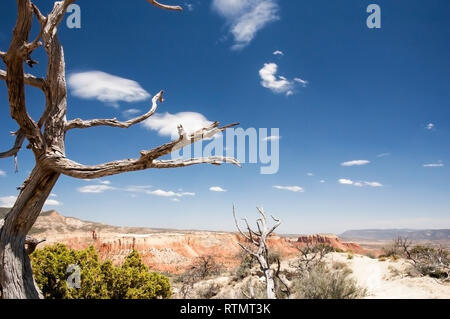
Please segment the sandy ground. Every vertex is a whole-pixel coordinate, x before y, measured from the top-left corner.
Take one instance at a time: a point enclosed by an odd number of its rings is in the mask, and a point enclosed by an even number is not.
[[[450,283],[442,283],[435,279],[427,277],[418,277],[414,278],[406,275],[409,266],[408,262],[403,260],[393,261],[389,260],[381,261],[364,256],[355,255],[352,259],[348,259],[348,254],[331,254],[327,257],[330,261],[343,262],[353,271],[352,275],[357,281],[361,287],[366,287],[368,294],[367,298],[374,299],[446,299],[450,299]]]

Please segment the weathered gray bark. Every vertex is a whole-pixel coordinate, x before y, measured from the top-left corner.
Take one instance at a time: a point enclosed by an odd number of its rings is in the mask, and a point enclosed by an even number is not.
[[[256,249],[252,250],[248,247],[238,242],[239,246],[246,252],[258,261],[260,267],[264,274],[266,282],[267,299],[276,299],[275,284],[274,278],[278,275],[279,271],[275,272],[271,267],[269,260],[269,252],[267,243],[267,239],[272,235],[275,230],[281,223],[281,221],[272,217],[275,223],[269,230],[267,223],[266,215],[263,209],[257,208],[261,216],[257,221],[257,230],[252,230],[248,223],[247,219],[244,219],[247,229],[247,233],[246,233],[240,229],[235,213],[234,206],[233,209],[233,215],[236,227],[239,232],[247,241],[250,245],[255,247]]]
[[[6,70],[0,70],[0,80],[6,81],[11,117],[17,122],[19,129],[12,134],[16,136],[15,144],[10,150],[0,153],[0,158],[16,157],[26,139],[29,143],[28,147],[34,153],[36,166],[30,175],[20,188],[20,193],[13,207],[5,219],[0,221],[0,298],[40,298],[41,295],[35,284],[28,255],[36,246],[38,242],[28,239],[27,235],[40,213],[51,191],[61,174],[82,179],[91,179],[133,171],[143,170],[151,168],[174,168],[206,163],[217,165],[224,163],[240,164],[233,158],[220,157],[200,158],[183,161],[157,160],[162,156],[167,155],[176,150],[200,140],[211,137],[231,126],[219,128],[219,122],[188,136],[180,125],[178,139],[154,149],[140,152],[140,157],[134,160],[128,159],[92,166],[86,166],[75,162],[66,157],[65,146],[65,134],[72,129],[83,129],[96,126],[111,126],[121,128],[127,128],[145,120],[155,113],[159,102],[163,102],[163,91],[159,92],[152,100],[151,108],[147,113],[126,122],[121,122],[116,119],[97,119],[86,121],[79,119],[67,121],[67,90],[66,85],[64,52],[57,35],[57,29],[67,9],[75,0],[56,1],[53,10],[45,17],[30,0],[17,0],[18,16],[11,43],[7,52],[0,51],[0,57],[6,65]],[[41,89],[46,99],[45,109],[37,123],[29,115],[26,107],[25,84]],[[31,60],[31,53],[42,45],[48,57],[47,74],[43,79],[24,73],[23,63]],[[34,15],[40,23],[40,31],[35,39],[29,43],[30,32]],[[153,0],[146,0],[161,9],[180,11],[182,7],[165,5]]]

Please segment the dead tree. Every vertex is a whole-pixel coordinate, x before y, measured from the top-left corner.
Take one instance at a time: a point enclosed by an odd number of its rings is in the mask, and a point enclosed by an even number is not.
[[[401,250],[406,258],[406,259],[410,261],[414,267],[420,274],[437,278],[450,279],[450,255],[448,251],[442,247],[433,247],[429,245],[413,245],[412,241],[402,237],[398,237],[394,242],[395,247]]]
[[[0,58],[6,66],[6,70],[0,70],[0,79],[6,82],[11,117],[18,123],[18,130],[14,132],[15,142],[11,149],[0,154],[0,158],[12,157],[16,158],[26,139],[30,145],[26,146],[34,153],[36,165],[21,187],[17,200],[7,216],[0,224],[0,298],[37,298],[41,297],[33,279],[32,270],[25,246],[27,241],[26,236],[38,217],[48,196],[60,176],[64,175],[80,179],[92,179],[140,170],[184,167],[199,164],[208,164],[219,165],[223,163],[239,164],[235,159],[217,156],[184,160],[164,160],[160,158],[195,142],[210,138],[230,126],[220,127],[217,122],[208,127],[188,135],[180,125],[179,130],[179,138],[169,143],[149,150],[141,151],[139,158],[114,161],[93,166],[83,165],[72,160],[66,156],[65,143],[66,134],[71,130],[102,126],[126,128],[142,122],[150,117],[156,112],[159,102],[163,102],[163,90],[153,97],[151,107],[145,114],[124,122],[114,119],[66,120],[67,106],[67,95],[65,61],[63,48],[58,38],[57,29],[63,18],[67,9],[75,0],[56,1],[50,13],[45,16],[31,0],[17,0],[18,15],[10,46],[6,52],[0,51]],[[37,121],[30,116],[27,110],[25,86],[30,86],[41,90],[45,97],[45,109]],[[24,63],[32,64],[31,54],[41,46],[45,50],[48,60],[46,76],[41,78],[24,72]],[[179,11],[182,7],[165,5],[153,0],[146,1],[162,9]],[[30,41],[30,34],[35,16],[40,26],[38,34]]]
[[[257,219],[256,223],[258,231],[256,231],[251,228],[246,218],[243,219],[247,228],[247,232],[242,231],[237,220],[234,207],[233,208],[233,215],[236,227],[239,232],[249,244],[249,247],[240,243],[238,243],[241,248],[258,261],[259,265],[265,276],[266,281],[267,299],[276,299],[275,286],[275,282],[274,280],[279,273],[280,267],[279,260],[278,263],[278,270],[274,271],[271,267],[269,260],[269,251],[267,241],[268,238],[272,235],[276,228],[280,226],[281,221],[271,216],[275,223],[271,228],[268,227],[266,215],[263,209],[257,207],[257,209],[262,218]]]

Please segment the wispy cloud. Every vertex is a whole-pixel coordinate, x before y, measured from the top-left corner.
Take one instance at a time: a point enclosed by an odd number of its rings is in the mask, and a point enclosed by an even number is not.
[[[6,176],[6,172],[2,170],[0,170],[0,177],[5,177]]]
[[[386,157],[391,155],[391,153],[380,153],[382,154],[378,154],[377,157],[379,158]]]
[[[264,138],[261,140],[265,142],[270,141],[276,141],[281,139],[281,136],[269,136]]]
[[[80,193],[89,193],[93,194],[104,193],[105,191],[114,190],[115,188],[108,185],[87,185],[89,186],[84,186],[77,189]]]
[[[8,196],[4,197],[0,197],[0,207],[8,208],[12,208],[14,205],[17,199],[17,196]],[[59,201],[54,199],[47,199],[45,202],[44,206],[61,206],[64,204]]]
[[[308,171],[307,176],[311,177],[315,175],[312,173],[312,172],[309,172]]]
[[[191,3],[185,2],[184,6],[185,4],[185,6],[188,10],[189,11],[193,11],[194,9],[194,5]]]
[[[296,77],[295,79],[294,77],[294,81],[300,84],[302,85],[300,86],[306,87],[309,83],[309,82],[300,78]]]
[[[289,81],[286,77],[277,75],[278,69],[278,65],[275,63],[265,63],[263,67],[259,70],[259,74],[261,79],[261,85],[275,93],[282,94],[284,93],[288,96],[294,94],[295,83],[298,82],[299,78],[295,78],[298,80]],[[306,81],[300,80],[306,85]]]
[[[349,161],[341,163],[341,166],[347,167],[356,166],[361,166],[366,165],[370,163],[370,161],[366,160],[351,160],[353,161]]]
[[[444,163],[440,162],[436,163],[432,163],[424,164],[423,167],[430,168],[440,168],[445,166]]]
[[[284,56],[284,52],[279,50],[277,50],[273,52],[273,55],[275,55],[278,56],[276,55]]]
[[[298,186],[281,186],[275,185],[277,186],[273,186],[273,188],[280,190],[288,191],[293,192],[304,192],[304,189],[302,187]]]
[[[64,204],[59,201],[55,199],[47,199],[44,205],[45,206],[61,206]]]
[[[14,204],[17,199],[17,197],[15,196],[6,196],[4,197],[0,197],[0,207],[10,208],[13,207]]]
[[[205,118],[206,117],[199,113],[193,112],[180,112],[182,113],[172,114],[168,113],[160,114],[156,114],[151,117],[142,124],[147,128],[158,132],[159,135],[164,136],[171,136],[173,137],[178,136],[178,131],[177,127],[181,124],[186,132],[188,134],[200,129],[207,127],[213,123]]]
[[[428,130],[432,130],[435,129],[435,124],[433,123],[428,123],[425,128]]]
[[[134,115],[139,114],[141,111],[139,109],[131,108],[132,109],[128,109],[122,112],[122,114],[126,117],[130,117]]]
[[[146,191],[145,193],[149,195],[152,195],[160,197],[165,197],[172,198],[170,197],[179,198],[187,196],[195,196],[196,194],[192,192],[181,192],[167,191],[159,189],[152,191]]]
[[[278,12],[279,8],[276,0],[213,0],[212,4],[212,8],[224,18],[230,27],[230,32],[234,39],[234,44],[231,49],[238,50],[245,48],[255,37],[257,33],[261,30],[269,23],[278,20],[279,18]]]
[[[358,187],[363,187],[365,186],[377,188],[379,187],[383,187],[383,184],[382,184],[378,182],[358,181],[354,181],[349,179],[346,179],[342,178],[344,179],[339,179],[338,182],[343,185],[352,185]]]
[[[228,190],[226,190],[221,187],[217,186],[213,186],[208,189],[212,192],[225,192]]]
[[[151,96],[135,81],[123,78],[99,71],[88,71],[86,72],[73,73],[69,75],[68,82],[72,94],[78,98],[87,99],[95,99],[108,104],[117,107],[119,102],[134,102],[146,100]]]

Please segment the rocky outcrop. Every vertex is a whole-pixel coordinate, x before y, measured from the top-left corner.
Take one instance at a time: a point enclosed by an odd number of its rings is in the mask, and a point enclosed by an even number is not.
[[[337,236],[333,235],[322,235],[319,234],[315,235],[310,235],[300,236],[297,240],[297,242],[300,246],[321,244],[328,245],[336,249],[344,251],[349,251],[361,254],[365,252],[365,251],[362,247],[355,243],[343,242]]]

